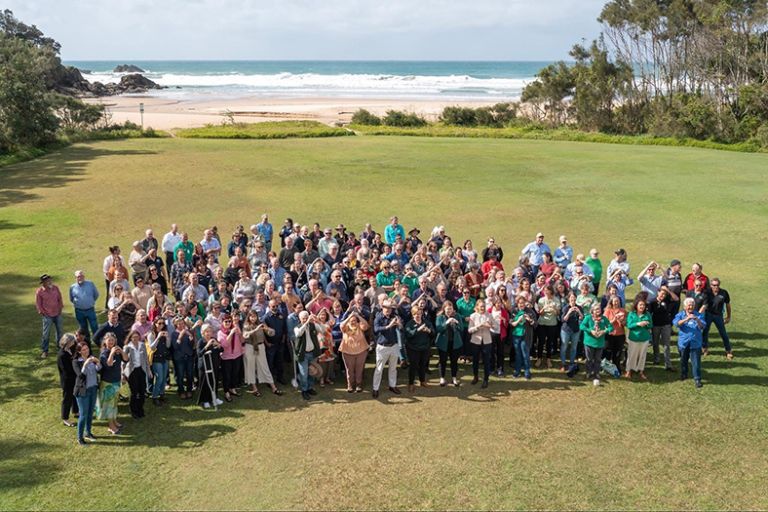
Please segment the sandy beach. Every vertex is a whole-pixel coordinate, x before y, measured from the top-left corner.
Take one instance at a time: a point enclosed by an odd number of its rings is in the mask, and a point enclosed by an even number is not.
[[[391,109],[415,112],[431,120],[436,118],[445,106],[458,105],[477,107],[494,103],[478,101],[451,101],[350,98],[277,98],[255,97],[179,100],[150,94],[142,95],[126,95],[89,99],[85,101],[104,104],[114,123],[129,121],[141,123],[140,104],[144,104],[143,126],[166,130],[222,123],[227,112],[232,112],[239,122],[258,122],[280,120],[314,120],[328,124],[348,123],[354,111],[363,108],[380,115]]]

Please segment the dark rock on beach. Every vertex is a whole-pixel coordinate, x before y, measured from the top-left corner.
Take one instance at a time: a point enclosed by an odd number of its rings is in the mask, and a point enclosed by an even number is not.
[[[54,78],[53,89],[60,93],[74,96],[89,97],[111,96],[121,94],[134,94],[143,93],[149,90],[165,88],[138,73],[129,74],[122,77],[119,83],[104,84],[100,82],[90,82],[83,77],[81,71],[71,66],[61,66]]]
[[[137,66],[129,64],[123,64],[115,67],[113,72],[118,73],[142,73],[146,71]]]

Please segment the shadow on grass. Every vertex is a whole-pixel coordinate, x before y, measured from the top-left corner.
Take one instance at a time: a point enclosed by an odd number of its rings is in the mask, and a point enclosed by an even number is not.
[[[0,441],[0,472],[3,476],[0,480],[0,492],[20,488],[31,488],[55,480],[62,467],[58,464],[42,458],[44,455],[56,447],[38,442],[29,442],[22,439],[7,438]]]
[[[116,156],[134,156],[155,154],[155,151],[133,150],[110,150],[84,145],[71,146],[36,160],[9,166],[0,170],[0,208],[32,200],[38,199],[39,195],[28,190],[39,188],[58,188],[66,186],[72,182],[80,180],[86,169],[88,162],[101,157]]]
[[[193,448],[201,446],[208,440],[230,434],[235,431],[235,427],[223,423],[243,417],[243,413],[234,409],[205,410],[195,407],[184,407],[190,403],[179,402],[176,408],[172,402],[161,407],[156,407],[148,400],[145,406],[146,416],[139,420],[121,417],[124,427],[120,435],[101,437],[97,440],[98,444],[108,446],[136,446],[182,448]],[[96,422],[96,426],[101,426],[104,422]],[[120,411],[127,412],[127,408]]]
[[[6,221],[8,220],[0,220],[0,230],[8,230],[24,228],[30,227],[34,226],[31,224],[22,224]]]

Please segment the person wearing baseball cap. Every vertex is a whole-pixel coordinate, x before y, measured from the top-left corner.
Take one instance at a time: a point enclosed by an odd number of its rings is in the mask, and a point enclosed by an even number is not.
[[[41,358],[47,358],[49,349],[49,342],[51,326],[55,326],[56,336],[56,340],[61,339],[63,332],[61,315],[63,308],[63,302],[61,293],[58,287],[53,284],[51,276],[47,274],[42,274],[39,279],[40,285],[36,292],[36,308],[42,319],[42,335],[40,347],[41,353]]]
[[[564,235],[560,235],[559,240],[560,246],[555,250],[554,257],[554,261],[560,268],[562,272],[573,259],[573,248],[568,245],[567,237]]]
[[[551,249],[549,247],[544,241],[544,234],[540,232],[536,234],[535,240],[526,245],[521,252],[521,256],[528,257],[530,265],[533,267],[532,272],[534,276],[538,273],[539,266],[543,263],[543,254],[547,252],[552,253]]]

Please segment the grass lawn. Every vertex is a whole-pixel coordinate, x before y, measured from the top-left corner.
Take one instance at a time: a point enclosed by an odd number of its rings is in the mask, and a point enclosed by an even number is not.
[[[532,509],[768,509],[765,476],[768,472],[767,329],[764,324],[768,230],[768,156],[698,149],[514,140],[358,136],[326,139],[254,140],[140,139],[75,145],[41,159],[0,169],[0,376],[0,509]],[[83,268],[102,290],[101,263],[108,245],[118,243],[126,250],[151,225],[159,237],[176,221],[198,241],[204,228],[216,223],[224,235],[235,225],[255,223],[266,210],[276,226],[288,215],[301,223],[344,223],[357,231],[368,220],[380,230],[396,212],[407,229],[444,224],[455,242],[471,237],[479,247],[492,234],[510,259],[540,230],[552,244],[564,232],[578,252],[600,247],[605,265],[614,249],[626,247],[635,274],[652,258],[666,263],[672,258],[703,262],[706,274],[719,277],[733,299],[734,320],[730,326],[736,360],[727,363],[718,337],[703,365],[705,387],[700,391],[653,366],[648,384],[609,380],[599,390],[554,371],[536,371],[532,382],[493,379],[487,391],[468,385],[468,368],[462,368],[462,388],[434,388],[395,398],[383,391],[381,400],[325,388],[309,405],[296,394],[241,398],[213,413],[170,398],[170,406],[157,409],[148,402],[146,419],[137,424],[123,408],[124,434],[83,450],[76,445],[74,431],[59,424],[59,389],[54,357],[38,360],[39,319],[32,304],[38,275],[50,272],[65,294],[75,268]],[[75,327],[71,307],[65,308],[66,328]],[[107,433],[104,425],[96,423],[95,434]]]

